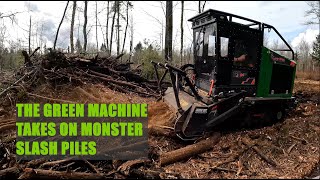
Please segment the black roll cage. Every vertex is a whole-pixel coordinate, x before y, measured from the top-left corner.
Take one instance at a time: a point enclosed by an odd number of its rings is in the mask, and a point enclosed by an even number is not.
[[[231,19],[236,18],[251,22],[250,24],[241,24],[249,27],[252,26],[256,25],[260,28],[257,29],[262,32],[262,36],[264,36],[264,30],[267,29],[273,29],[276,33],[278,35],[288,48],[289,49],[277,49],[274,51],[290,51],[292,54],[292,61],[294,58],[294,52],[291,47],[283,37],[277,30],[277,29],[270,25],[265,23],[260,22],[247,18],[237,15],[221,11],[210,9],[205,11],[204,12],[193,17],[187,20],[192,22],[192,29],[202,26],[204,26],[215,21],[215,18],[226,21],[231,22],[238,23],[239,25],[239,22],[235,22]]]

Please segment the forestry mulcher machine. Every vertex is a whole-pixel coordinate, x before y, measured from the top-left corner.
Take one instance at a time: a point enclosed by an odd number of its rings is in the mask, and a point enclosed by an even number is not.
[[[158,82],[159,89],[166,102],[177,110],[178,116],[175,123],[175,131],[178,137],[184,140],[194,140],[228,120],[238,118],[239,125],[249,125],[254,122],[275,121],[283,119],[286,112],[296,106],[296,101],[292,94],[295,76],[296,66],[294,59],[294,53],[290,46],[280,34],[273,26],[233,14],[210,9],[188,20],[192,22],[193,36],[194,64],[186,64],[179,68],[172,66],[168,62],[164,64],[156,62],[152,62]],[[263,46],[264,30],[274,30],[278,37],[284,42],[288,49],[271,50]],[[172,86],[163,92],[161,85],[167,73],[170,75]],[[274,51],[285,51],[293,56],[288,58],[277,53]],[[164,74],[160,77],[160,69],[164,69]],[[248,23],[243,23],[235,22],[236,19]]]

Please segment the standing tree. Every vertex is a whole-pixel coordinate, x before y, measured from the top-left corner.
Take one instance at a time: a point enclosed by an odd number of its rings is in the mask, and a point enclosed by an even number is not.
[[[117,8],[116,6],[117,14],[117,56],[119,55],[120,49],[120,23],[119,25],[120,17],[119,19],[120,13],[120,1],[117,1]]]
[[[30,14],[29,27],[29,32],[28,45],[28,51],[30,55],[31,53],[31,16]]]
[[[133,44],[133,32],[134,34],[133,27],[133,16],[131,16],[131,29],[130,27],[131,31],[131,35],[130,46],[129,61],[130,63],[131,61],[132,56]]]
[[[316,39],[313,44],[313,53],[311,54],[313,58],[316,62],[318,64],[320,64],[320,36],[319,34],[316,38]]]
[[[203,12],[205,7],[206,2],[205,0],[203,5],[202,6],[202,10],[201,7],[201,1],[199,1],[198,4],[198,12],[201,13]]]
[[[60,28],[64,19],[66,12],[69,2],[68,0],[63,14],[63,15],[57,30],[54,43],[54,51],[55,49],[57,40]]]
[[[173,22],[172,24],[173,18],[172,10],[173,8],[172,1],[166,1],[166,25],[165,42],[165,59],[171,61],[172,61],[172,32]]]
[[[98,18],[97,15],[98,17],[97,8],[97,1],[95,1],[96,9],[95,8],[95,12],[96,26],[95,24],[96,28],[96,43],[97,53],[99,50],[98,35],[98,30],[97,32],[98,25],[97,20],[98,22]]]
[[[298,51],[298,57],[300,61],[300,67],[302,67],[302,71],[309,70],[310,70],[310,64],[309,57],[310,47],[308,43],[305,39],[306,38],[302,38],[297,47]]]
[[[123,42],[122,53],[124,52],[125,42],[126,40],[127,30],[129,22],[129,7],[132,7],[132,5],[130,1],[127,1],[126,10],[126,24],[124,38]]]
[[[115,1],[112,9],[113,9],[114,12],[112,20],[111,32],[110,37],[111,35],[110,40],[110,53],[109,53],[111,56],[112,48],[112,42],[113,38],[114,24],[116,14],[117,10],[116,12],[117,3],[120,3],[117,1]]]
[[[109,11],[110,13],[109,9],[109,5],[110,1],[108,1],[107,6],[107,16],[106,31],[106,48],[108,51],[109,47],[108,37],[109,27]]]
[[[71,22],[70,35],[70,39],[71,53],[74,53],[74,48],[73,35],[74,27],[74,23],[76,8],[77,4],[75,3],[78,1],[73,1],[73,5],[72,16]]]
[[[86,52],[87,46],[87,29],[86,31],[87,25],[87,9],[88,1],[84,1],[85,4],[84,9],[84,23],[83,28],[84,44],[83,51]]]
[[[6,40],[5,37],[6,39],[6,34],[7,30],[6,26],[3,21],[0,27],[0,70],[2,70],[4,61],[4,59],[3,55],[5,47],[4,44]]]
[[[184,5],[184,1],[181,1],[181,26],[180,24],[181,32],[181,40],[180,55],[180,64],[182,67],[183,61],[183,54],[182,56],[183,52],[183,35],[184,31],[183,26],[183,21]]]

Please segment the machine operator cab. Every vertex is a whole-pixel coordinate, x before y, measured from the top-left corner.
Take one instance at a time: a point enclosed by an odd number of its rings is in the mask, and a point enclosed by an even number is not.
[[[215,10],[209,10],[190,19],[192,23],[192,27],[194,34],[194,60],[196,76],[195,84],[197,88],[208,93],[209,96],[213,96],[230,91],[236,91],[245,90],[251,95],[255,93],[256,89],[256,78],[257,78],[261,55],[263,33],[261,30],[261,24],[254,21],[257,26],[253,27],[234,22],[232,22],[232,17],[228,18],[225,14]]]

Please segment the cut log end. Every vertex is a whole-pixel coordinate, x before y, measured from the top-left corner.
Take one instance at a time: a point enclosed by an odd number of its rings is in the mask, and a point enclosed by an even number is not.
[[[213,146],[217,144],[219,142],[220,138],[220,133],[215,133],[215,134],[207,139],[196,143],[173,151],[167,152],[163,154],[160,155],[160,166],[163,166],[180,161],[186,159],[195,155],[203,153],[213,148]]]

